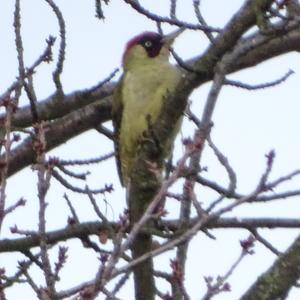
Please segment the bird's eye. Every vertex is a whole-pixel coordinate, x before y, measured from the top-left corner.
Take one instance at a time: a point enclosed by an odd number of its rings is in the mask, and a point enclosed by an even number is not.
[[[144,44],[144,46],[147,48],[151,48],[152,46],[152,42],[148,40],[149,41],[145,41]]]

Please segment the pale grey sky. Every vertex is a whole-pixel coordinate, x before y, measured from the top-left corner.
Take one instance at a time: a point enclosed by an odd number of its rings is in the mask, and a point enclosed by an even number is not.
[[[246,91],[231,87],[223,87],[214,115],[213,141],[228,158],[238,175],[238,191],[245,193],[252,191],[255,187],[265,166],[265,153],[275,148],[276,156],[272,178],[284,175],[300,167],[300,141],[299,137],[300,119],[299,85],[300,81],[300,61],[298,53],[292,53],[269,61],[257,67],[231,75],[230,78],[253,84],[257,84],[275,80],[292,68],[296,73],[288,81],[276,87],[259,91]],[[95,18],[94,1],[73,1],[61,0],[57,2],[66,20],[67,38],[66,59],[62,78],[65,91],[69,92],[90,87],[106,77],[119,65],[126,40],[145,30],[156,30],[155,24],[134,12],[120,0],[111,0],[108,6],[103,5],[106,18],[103,22]],[[186,286],[193,299],[200,299],[205,289],[204,276],[212,276],[223,275],[237,258],[240,252],[239,240],[247,238],[248,232],[240,230],[216,230],[211,232],[218,239],[215,241],[202,234],[193,241],[190,248],[186,282]],[[44,1],[28,0],[22,1],[22,31],[24,40],[25,62],[28,67],[41,54],[45,46],[45,40],[50,34],[58,37],[58,25],[53,13]],[[7,200],[9,205],[22,196],[28,200],[26,207],[18,210],[6,219],[2,236],[10,238],[9,227],[16,224],[21,228],[32,230],[37,228],[36,174],[27,168],[8,181]],[[14,1],[3,0],[0,4],[0,38],[2,42],[0,49],[0,94],[14,81],[17,74],[16,54],[12,24]],[[275,257],[270,251],[257,243],[255,249],[255,255],[247,257],[229,280],[233,291],[214,298],[218,300],[228,300],[237,299],[240,294],[245,291],[261,272],[267,269]],[[75,284],[92,279],[96,271],[95,256],[92,251],[82,251],[80,242],[75,240],[70,243],[69,264],[61,275],[62,279],[61,287],[71,287]],[[112,144],[93,130],[72,140],[49,154],[65,158],[86,158],[99,156],[112,150]],[[111,182],[115,184],[116,192],[106,197],[110,206],[103,205],[109,217],[116,219],[125,206],[124,191],[120,190],[114,160],[104,162],[105,170],[94,165],[88,184],[95,188]],[[255,217],[269,216],[276,217],[299,217],[300,209],[299,197],[288,200],[275,202],[263,205],[245,205],[227,215]],[[243,2],[238,0],[203,0],[203,13],[209,24],[221,27]],[[64,190],[54,181],[48,196],[48,230],[56,229],[66,225],[67,206],[63,198]],[[201,53],[208,45],[203,33],[185,32],[175,45],[177,53],[185,59]],[[55,64],[41,66],[36,76],[35,85],[39,98],[43,99],[52,93],[54,87],[50,77]],[[260,232],[280,250],[284,250],[292,241],[299,230],[265,230]],[[209,149],[204,155],[203,166],[208,166],[207,177],[227,185],[227,176]],[[84,197],[67,192],[79,213],[81,221],[95,220],[90,204]],[[206,84],[191,95],[194,111],[200,114],[211,84]],[[25,285],[13,289],[7,293],[9,299],[35,299],[30,289]],[[194,22],[192,1],[180,1],[178,17]],[[169,1],[148,1],[141,1],[145,7],[153,9],[158,13],[168,14]],[[197,194],[204,206],[217,196],[200,187]],[[1,264],[7,265],[7,270],[13,270],[15,254],[8,254],[1,257]],[[159,258],[159,267],[169,269],[170,252]],[[186,120],[182,132],[182,137],[192,136],[193,132],[192,125]],[[281,189],[298,188],[300,183],[298,178],[284,185]],[[127,288],[119,294],[122,299],[132,299],[132,289]],[[289,300],[299,299],[300,292],[295,290],[290,295]],[[182,152],[178,141],[177,158]],[[165,25],[164,29],[167,33],[173,29]],[[163,290],[167,291],[169,286],[162,284]],[[176,210],[178,205],[173,205],[172,209]],[[57,56],[57,47],[53,55]]]

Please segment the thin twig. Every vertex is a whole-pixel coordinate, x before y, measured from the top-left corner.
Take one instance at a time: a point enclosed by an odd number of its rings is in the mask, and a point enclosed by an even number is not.
[[[88,235],[82,235],[79,237],[84,247],[92,249],[97,253],[101,253],[110,254],[110,252],[102,249],[94,242],[90,239]],[[72,204],[67,195],[65,194],[64,193],[64,197],[67,202],[67,203],[72,214],[72,219],[69,219],[69,222],[71,226],[74,226],[74,224],[80,224],[80,221],[75,209]]]
[[[20,272],[25,276],[27,282],[30,286],[34,292],[35,292],[37,297],[40,295],[40,289],[35,283],[31,276],[29,275],[28,270],[29,265],[25,263],[27,262],[20,262],[19,265]]]
[[[119,68],[116,68],[105,78],[99,82],[98,83],[87,90],[83,91],[82,92],[83,95],[86,96],[90,95],[110,82],[115,76],[119,71]]]
[[[16,88],[16,94],[20,94],[22,87],[23,83],[24,85],[25,69],[23,55],[23,46],[21,34],[21,25],[20,4],[20,0],[16,0],[15,3],[14,21],[15,39],[16,48],[17,52],[18,68],[20,81],[18,86]]]
[[[38,230],[40,241],[39,241],[41,252],[41,259],[43,267],[43,270],[47,288],[47,293],[50,298],[55,298],[56,291],[55,290],[55,278],[52,271],[50,260],[48,253],[48,248],[46,236],[46,208],[47,206],[46,197],[50,184],[51,175],[50,170],[46,170],[45,165],[45,153],[46,145],[44,123],[40,123],[35,125],[35,141],[34,150],[36,153],[36,165],[38,181],[37,188],[38,186],[39,211],[39,215]]]
[[[58,173],[57,171],[53,170],[52,169],[52,174],[55,179],[64,186],[68,189],[74,192],[83,194],[87,194],[87,193],[86,189],[82,189],[71,184]],[[105,187],[100,189],[98,189],[90,190],[91,193],[96,194],[103,194],[107,192],[109,192],[109,193],[113,191],[113,187],[110,183],[110,185],[105,185]]]
[[[2,227],[2,226],[6,212],[5,208],[6,202],[6,195],[7,177],[10,160],[11,151],[11,147],[13,142],[13,140],[11,136],[11,122],[12,116],[14,112],[14,106],[10,97],[7,99],[6,114],[4,128],[2,128],[3,132],[0,134],[3,135],[4,140],[3,140],[5,151],[3,160],[0,161],[1,165],[0,170],[0,232]]]
[[[252,248],[254,244],[254,240],[252,236],[250,236],[246,241],[242,241],[241,244],[245,244],[244,248],[242,249],[241,253],[237,259],[223,276],[218,276],[218,277],[215,284],[212,284],[212,278],[206,278],[207,287],[208,289],[206,293],[203,297],[202,300],[210,300],[216,295],[222,292],[226,292],[230,291],[230,287],[227,281],[229,278],[237,268],[245,257],[249,254],[253,254]]]
[[[16,0],[15,4],[14,23],[15,35],[15,39],[17,54],[18,63],[19,79],[19,84],[16,88],[16,95],[19,95],[23,86],[29,100],[32,116],[33,122],[36,123],[39,119],[36,105],[37,101],[33,86],[32,75],[31,73],[26,76],[30,79],[28,84],[25,79],[26,77],[25,66],[23,54],[23,45],[21,33],[21,23],[20,4],[20,0]],[[15,100],[18,101],[18,99]]]
[[[28,258],[31,263],[33,263],[41,269],[39,270],[43,270],[43,265],[40,261],[39,259],[40,255],[34,255],[28,250],[24,250],[26,251],[22,251],[22,255],[23,254]]]
[[[82,180],[86,180],[88,174],[89,176],[90,172],[88,171],[84,173],[80,173],[78,174],[72,171],[67,169],[67,168],[60,164],[58,164],[56,165],[58,169],[66,175],[67,175],[74,178]]]
[[[242,88],[248,90],[256,90],[263,89],[276,86],[282,83],[287,80],[290,76],[294,74],[294,72],[293,70],[289,70],[288,72],[281,77],[273,81],[265,83],[254,85],[248,84],[233,80],[230,80],[226,79],[224,83],[226,85],[234,86],[235,87]]]
[[[170,17],[171,19],[175,19],[175,20],[177,19],[176,15],[177,1],[178,0],[170,0]]]
[[[281,252],[279,251],[269,242],[258,233],[257,229],[249,229],[249,231],[253,234],[257,241],[258,241],[262,244],[274,254],[278,256],[281,255]]]
[[[66,39],[66,35],[65,22],[62,13],[59,8],[54,2],[53,0],[45,0],[49,5],[52,9],[56,16],[58,21],[60,34],[60,44],[58,58],[55,71],[53,73],[53,80],[55,84],[57,91],[57,93],[62,94],[63,94],[63,88],[61,82],[60,76],[61,76],[63,70],[63,66],[65,58]]]
[[[229,193],[233,193],[235,191],[237,184],[237,178],[235,173],[232,167],[231,167],[227,158],[214,144],[209,136],[207,140],[210,147],[213,149],[214,153],[223,167],[224,167],[228,175],[229,179],[229,185],[227,189]],[[208,213],[214,209],[216,205],[217,205],[224,199],[226,195],[222,194],[218,199],[211,203],[211,205],[206,209],[207,213]]]
[[[52,59],[52,48],[55,42],[55,38],[51,36],[49,36],[49,37],[46,41],[46,47],[42,54],[41,54],[38,58],[30,67],[25,70],[24,78],[26,78],[34,73],[36,68],[43,62],[45,62],[49,63]],[[4,98],[11,94],[11,93],[17,89],[22,85],[20,76],[0,97],[0,99]]]
[[[229,193],[228,189],[224,187],[213,181],[207,179],[203,177],[198,176],[196,180],[197,180],[198,183],[202,185],[210,188],[216,192],[221,194],[222,195],[226,195],[227,198],[235,199],[239,199],[243,197],[244,197],[244,195],[236,192],[230,193]],[[257,197],[250,200],[250,202],[267,202],[271,201],[284,199],[292,197],[295,197],[300,195],[300,190],[291,190],[293,191],[288,191],[280,193],[274,193],[270,195],[266,195],[258,196]]]
[[[53,160],[57,161],[57,164],[64,166],[81,165],[85,165],[99,163],[106,160],[111,158],[114,157],[114,152],[110,152],[110,153],[103,155],[99,157],[87,159],[68,160],[53,158]]]
[[[101,20],[104,20],[105,19],[104,14],[102,8],[101,1],[103,0],[95,0],[95,5],[96,17]]]
[[[101,134],[107,137],[108,139],[113,140],[115,136],[113,131],[112,131],[101,124],[99,124],[95,129]]]
[[[218,32],[222,31],[218,28],[216,28],[209,26],[205,26],[197,24],[192,24],[180,21],[179,20],[160,16],[152,13],[146,9],[141,6],[138,2],[139,1],[129,0],[124,0],[124,2],[128,4],[134,9],[141,14],[146,16],[148,18],[156,22],[167,23],[171,25],[175,25],[179,27],[182,27],[194,30],[198,30],[214,32]]]
[[[26,200],[24,198],[20,198],[19,200],[10,206],[5,209],[4,214],[5,215],[6,215],[15,211],[18,207],[25,206],[26,204]]]
[[[95,212],[99,218],[105,224],[103,225],[107,225],[112,234],[114,231],[112,227],[111,227],[109,222],[105,215],[101,212],[97,204],[96,200],[93,195],[93,194],[88,187],[87,185],[86,187],[86,191],[90,201],[91,202]]]
[[[203,25],[204,26],[208,26],[208,25],[202,15],[200,9],[200,0],[194,0],[193,2],[195,14],[198,20],[199,24]],[[211,31],[204,31],[205,34],[209,40],[213,45],[214,42],[214,38]]]
[[[115,295],[124,285],[129,278],[131,274],[131,272],[127,272],[129,273],[125,273],[115,285],[113,289],[112,294]],[[106,298],[106,300],[111,300],[108,298]]]

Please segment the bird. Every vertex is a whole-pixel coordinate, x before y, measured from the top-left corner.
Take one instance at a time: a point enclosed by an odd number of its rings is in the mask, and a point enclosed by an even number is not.
[[[149,120],[153,124],[157,119],[163,106],[164,99],[170,92],[174,91],[181,77],[180,69],[169,62],[170,54],[170,47],[178,36],[182,33],[184,29],[179,29],[167,35],[162,35],[158,33],[149,31],[144,32],[130,39],[126,45],[122,60],[123,74],[114,92],[112,103],[112,118],[115,132],[114,141],[118,173],[122,186],[127,187],[130,181],[134,160],[138,150],[139,145],[144,133],[149,128]],[[165,145],[160,145],[165,159],[169,156],[172,148],[175,137],[180,128],[181,120],[178,120],[176,127],[170,134],[169,138]]]

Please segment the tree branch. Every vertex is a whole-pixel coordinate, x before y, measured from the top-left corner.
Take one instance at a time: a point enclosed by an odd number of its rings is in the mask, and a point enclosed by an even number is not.
[[[210,229],[251,229],[266,228],[270,229],[275,228],[300,228],[300,219],[284,218],[224,218],[226,217],[215,220],[211,220],[207,223],[205,228]],[[107,232],[107,238],[111,239],[119,229],[119,224],[112,222],[108,224],[105,222],[85,222],[87,223],[74,224],[62,229],[57,230],[45,233],[49,245],[57,243],[61,241],[66,241],[73,238],[77,238],[81,239],[90,235],[97,235],[101,232]],[[0,253],[9,252],[22,252],[38,246],[40,241],[38,234],[20,238],[8,239],[4,239],[0,240]],[[156,229],[165,230],[171,232],[177,232],[179,229],[178,219],[174,220],[162,221]],[[190,229],[200,220],[197,216],[189,221],[185,229]],[[141,228],[141,232],[156,232],[149,227]],[[110,232],[112,228],[115,232]]]
[[[48,151],[62,144],[67,140],[80,134],[92,128],[96,127],[99,123],[104,122],[110,119],[110,97],[107,97],[73,112],[51,123],[48,123],[45,131],[46,145],[46,150]],[[11,152],[8,173],[9,177],[35,161],[35,154],[32,149],[33,138],[29,137],[23,141],[23,143],[15,148]],[[0,155],[0,160],[3,158]]]
[[[270,269],[260,276],[257,280],[250,288],[240,299],[241,300],[273,299],[285,299],[287,295],[290,288],[295,285],[300,275],[300,235],[298,237],[289,248],[288,248],[286,252],[279,256],[279,257],[275,262]]]

